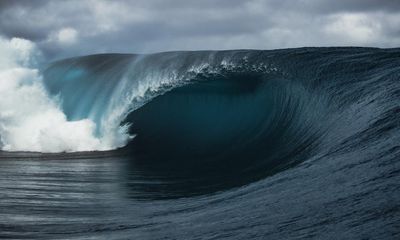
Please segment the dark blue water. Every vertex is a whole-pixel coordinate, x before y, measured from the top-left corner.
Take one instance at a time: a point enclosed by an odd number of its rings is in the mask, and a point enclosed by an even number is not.
[[[304,48],[271,51],[174,52],[149,55],[97,55],[65,60],[51,65],[44,72],[49,93],[61,97],[64,111],[71,120],[87,118],[97,122],[99,136],[108,122],[104,120],[116,109],[123,109],[118,124],[127,124],[129,133],[136,136],[124,148],[109,152],[49,154],[29,153],[0,153],[0,237],[7,239],[367,239],[400,239],[400,98],[400,49],[340,48]]]

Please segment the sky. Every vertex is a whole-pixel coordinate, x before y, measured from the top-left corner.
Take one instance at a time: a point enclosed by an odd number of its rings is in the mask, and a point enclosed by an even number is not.
[[[116,0],[112,1],[100,0],[34,0],[0,0],[0,37],[7,39],[22,38],[34,42],[46,59],[52,60],[81,55],[116,52],[131,53],[148,53],[178,50],[266,49],[270,49],[317,46],[356,46],[390,48],[400,46],[400,0],[222,0]]]

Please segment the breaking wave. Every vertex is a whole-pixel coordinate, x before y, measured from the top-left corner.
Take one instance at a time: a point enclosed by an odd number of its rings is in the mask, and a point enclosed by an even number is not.
[[[3,99],[0,105],[0,133],[2,150],[11,151],[64,152],[115,150],[133,159],[134,169],[154,180],[168,178],[171,184],[162,184],[163,190],[157,189],[151,192],[163,192],[164,197],[182,192],[201,193],[202,189],[217,190],[223,185],[241,185],[287,168],[299,162],[336,151],[349,139],[362,133],[374,121],[389,112],[398,112],[398,106],[393,105],[398,94],[399,58],[397,49],[343,48],[306,48],[268,51],[248,50],[182,52],[170,52],[145,55],[125,54],[99,54],[62,60],[51,64],[42,71],[32,68],[28,60],[35,47],[26,41],[15,39],[10,42],[2,42],[7,46],[8,57],[2,57],[1,81],[0,90]],[[192,191],[187,191],[183,185],[190,181]],[[141,188],[137,182],[134,188]]]

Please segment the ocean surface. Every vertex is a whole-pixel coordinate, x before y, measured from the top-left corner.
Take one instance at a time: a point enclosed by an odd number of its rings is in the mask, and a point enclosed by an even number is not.
[[[257,50],[170,52],[145,55],[127,54],[100,54],[67,59],[42,66],[39,71],[46,93],[59,105],[67,124],[54,124],[39,133],[23,128],[27,136],[40,136],[29,145],[16,143],[20,139],[25,141],[24,134],[10,127],[10,115],[0,115],[0,138],[0,219],[0,239],[390,239],[400,239],[400,49],[350,48],[307,48],[261,51]],[[24,118],[38,124],[47,119],[29,119],[31,114]],[[54,133],[60,133],[60,138],[55,142]],[[41,108],[44,116],[53,116]],[[67,132],[80,138],[68,138]]]

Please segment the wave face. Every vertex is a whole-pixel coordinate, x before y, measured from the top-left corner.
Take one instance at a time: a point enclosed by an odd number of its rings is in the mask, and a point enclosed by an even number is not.
[[[247,183],[288,168],[302,161],[318,157],[342,146],[349,138],[363,134],[369,124],[392,112],[398,112],[398,107],[393,99],[398,95],[399,51],[361,48],[304,48],[297,49],[266,51],[247,50],[184,52],[170,52],[147,55],[113,54],[94,55],[64,60],[54,63],[44,71],[44,82],[50,94],[61,99],[61,106],[69,121],[89,119],[96,124],[96,135],[100,137],[114,133],[113,146],[127,145],[122,150],[133,159],[132,164],[141,169],[143,174],[164,179],[174,176],[169,183],[160,187],[169,189],[153,189],[152,192],[170,192],[162,196],[171,197],[189,194],[183,183],[192,181],[190,194],[200,194],[204,191],[217,190]]]

